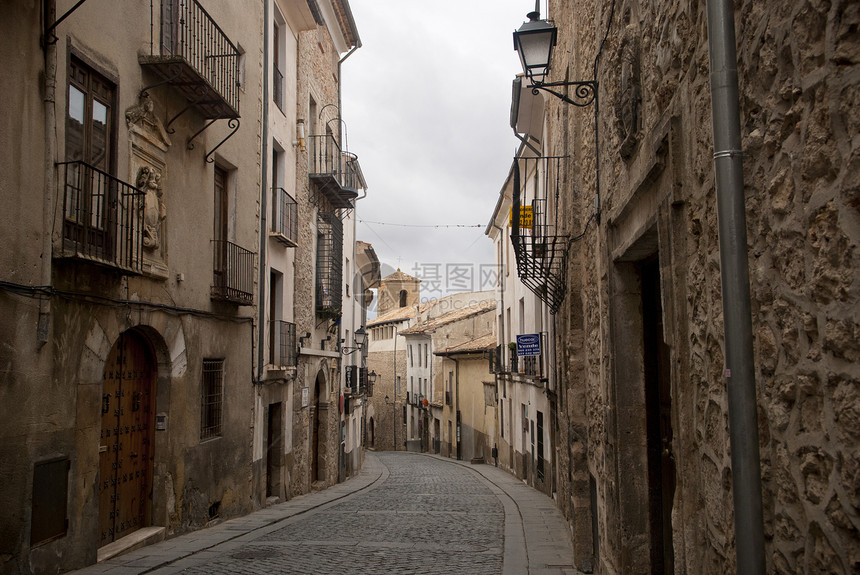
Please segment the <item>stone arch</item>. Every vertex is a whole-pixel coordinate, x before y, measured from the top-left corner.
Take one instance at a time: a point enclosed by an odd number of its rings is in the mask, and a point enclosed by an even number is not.
[[[326,431],[328,422],[329,406],[327,390],[328,386],[326,378],[326,365],[323,361],[311,387],[310,416],[310,429],[309,464],[310,480],[312,484],[318,481],[325,481],[326,475],[327,436]]]

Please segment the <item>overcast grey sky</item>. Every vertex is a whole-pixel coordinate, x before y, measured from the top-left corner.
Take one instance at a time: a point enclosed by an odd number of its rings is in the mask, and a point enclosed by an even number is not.
[[[383,275],[397,268],[423,279],[422,297],[437,297],[444,293],[492,288],[481,283],[481,269],[494,263],[492,244],[484,233],[519,143],[509,127],[511,83],[520,68],[511,35],[526,19],[526,13],[534,9],[534,0],[349,0],[363,45],[343,65],[343,116],[346,123],[349,150],[357,154],[368,185],[368,197],[358,203],[358,239],[372,244],[383,265]],[[468,228],[403,227],[369,223],[378,222],[424,226],[444,224],[479,225]]]

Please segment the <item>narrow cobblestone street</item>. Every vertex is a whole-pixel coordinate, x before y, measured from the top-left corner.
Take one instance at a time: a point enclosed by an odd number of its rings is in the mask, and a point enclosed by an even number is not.
[[[254,514],[144,548],[76,572],[80,574],[201,574],[393,574],[575,574],[565,523],[550,500],[499,469],[486,465],[471,465],[421,454],[389,453],[368,453],[364,470],[359,476],[328,490],[301,497]]]

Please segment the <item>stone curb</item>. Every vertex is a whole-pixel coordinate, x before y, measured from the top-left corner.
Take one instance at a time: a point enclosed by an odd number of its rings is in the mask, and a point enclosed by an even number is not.
[[[366,452],[364,466],[359,474],[327,489],[298,496],[290,500],[205,528],[156,543],[72,572],[68,575],[142,575],[166,567],[175,562],[209,550],[215,547],[240,538],[247,538],[250,533],[270,527],[287,520],[329,505],[379,484],[391,474],[374,453]]]

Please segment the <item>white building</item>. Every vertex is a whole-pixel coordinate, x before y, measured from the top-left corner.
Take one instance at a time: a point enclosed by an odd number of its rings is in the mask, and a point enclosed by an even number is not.
[[[549,308],[534,292],[543,288],[541,270],[530,270],[534,249],[555,249],[552,244],[540,247],[542,239],[532,234],[546,228],[535,225],[535,219],[545,222],[551,215],[542,212],[548,191],[545,185],[546,166],[533,155],[527,146],[522,145],[501,191],[494,212],[485,232],[494,243],[499,272],[497,298],[497,343],[494,366],[498,388],[498,456],[500,465],[548,494],[552,494],[552,469],[555,440],[553,436],[550,415],[554,408],[556,384],[555,375],[553,316]],[[519,356],[517,350],[518,336],[528,335],[540,342],[539,355]],[[520,185],[519,201],[523,215],[518,229],[510,226],[516,179]],[[518,266],[530,275],[534,288],[525,285],[518,274]],[[531,212],[532,222],[527,216]]]

